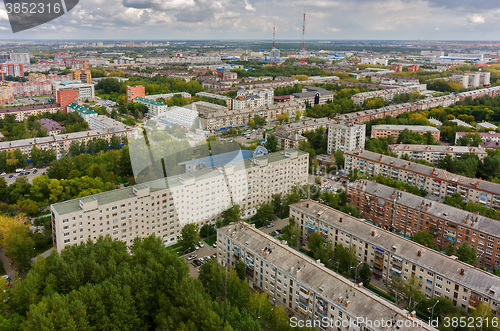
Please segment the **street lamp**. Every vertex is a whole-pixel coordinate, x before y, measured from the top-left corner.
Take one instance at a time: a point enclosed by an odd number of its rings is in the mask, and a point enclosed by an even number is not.
[[[433,306],[429,308],[426,309],[429,311],[431,311],[431,322],[433,321],[433,317],[434,309],[437,304],[438,302],[439,304],[439,300],[437,300]]]
[[[357,272],[358,268],[362,263],[362,261],[360,261],[357,266],[353,267],[355,266],[350,267],[350,269],[355,268],[355,277],[354,281],[356,284],[357,276]]]

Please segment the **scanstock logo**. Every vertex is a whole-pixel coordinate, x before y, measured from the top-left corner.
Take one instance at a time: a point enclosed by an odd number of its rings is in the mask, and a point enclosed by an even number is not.
[[[79,0],[4,0],[5,6],[13,33],[15,33],[29,29],[46,23],[66,14],[78,4]]]

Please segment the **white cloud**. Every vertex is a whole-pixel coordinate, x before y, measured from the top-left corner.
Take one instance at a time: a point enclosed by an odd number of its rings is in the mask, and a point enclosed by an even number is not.
[[[329,27],[328,26],[327,31],[332,32],[340,32],[341,30],[335,27]]]
[[[252,6],[253,5],[249,3],[248,0],[245,0],[245,10],[254,12],[257,10]]]
[[[485,19],[482,15],[478,14],[472,14],[474,15],[469,15],[467,18],[467,22],[471,23],[472,24],[483,24],[485,23]]]

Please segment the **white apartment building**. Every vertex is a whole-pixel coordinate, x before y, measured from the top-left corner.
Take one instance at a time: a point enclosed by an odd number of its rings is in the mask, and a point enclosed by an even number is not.
[[[498,128],[499,127],[491,123],[484,121],[476,124],[476,128],[477,130],[484,129],[497,130]]]
[[[169,107],[165,114],[161,116],[161,121],[168,124],[178,124],[187,128],[191,128],[194,125],[197,129],[199,126],[199,119],[198,112],[189,108],[173,106],[175,107]]]
[[[422,282],[421,290],[427,298],[439,296],[451,299],[455,306],[460,307],[466,310],[473,309],[482,302],[489,303],[495,314],[500,314],[500,278],[488,272],[465,263],[376,226],[364,220],[353,217],[312,200],[306,200],[290,206],[290,216],[294,218],[301,230],[302,242],[306,242],[312,232],[318,231],[327,240],[331,241],[333,246],[340,244],[347,248],[354,247],[357,259],[370,265],[374,276],[381,281],[390,281],[398,276],[405,281],[413,274]],[[376,201],[377,197],[367,193],[363,197],[371,201]],[[417,224],[419,218],[417,214],[413,223],[410,218],[409,224]],[[347,196],[352,194],[350,187],[355,183],[351,183],[347,189]],[[399,207],[395,210],[400,214],[405,212]],[[378,207],[373,206],[374,211],[378,213]],[[390,212],[388,207],[386,212]]]
[[[392,89],[372,91],[368,92],[362,92],[356,94],[350,97],[354,103],[358,105],[362,105],[365,100],[378,97],[382,98],[386,100],[391,101],[394,97],[396,95],[409,93],[415,91],[421,92],[426,90],[426,84],[418,84],[410,86]]]
[[[86,143],[90,140],[95,140],[99,138],[106,139],[109,143],[112,136],[119,136],[122,140],[126,138],[130,139],[135,132],[132,128],[126,127],[114,127],[106,129],[92,130],[79,132],[55,135],[47,137],[23,139],[19,140],[0,142],[0,151],[20,150],[24,154],[29,156],[34,145],[41,150],[47,150],[54,149],[58,159],[63,156],[68,152],[71,142],[76,141],[79,143],[84,142]]]
[[[54,86],[54,88],[55,92],[66,89],[74,89],[78,90],[78,99],[81,100],[87,100],[87,99],[91,101],[95,98],[95,95],[94,84],[88,84],[82,83],[79,81],[62,81]]]
[[[139,97],[135,97],[134,99],[133,97],[133,102],[137,102],[146,105],[148,108],[148,112],[153,115],[157,116],[158,115],[163,115],[167,112],[168,106],[165,104],[151,99]]]
[[[481,146],[477,147],[469,146],[456,146],[434,145],[406,144],[394,144],[388,146],[389,150],[394,153],[400,158],[406,154],[409,158],[419,160],[424,160],[431,163],[437,164],[442,159],[449,155],[455,158],[460,158],[463,154],[470,153],[477,155],[481,161],[488,155],[485,149]]]
[[[163,237],[165,243],[172,244],[176,242],[182,227],[189,223],[203,224],[217,220],[222,212],[235,203],[245,208],[245,218],[254,215],[259,203],[271,201],[273,194],[285,194],[297,184],[302,185],[307,184],[308,164],[308,153],[288,150],[282,152],[265,155],[216,167],[164,178],[149,182],[51,205],[54,248],[59,252],[67,245],[77,245],[90,239],[95,241],[98,237],[107,235],[131,245],[135,237],[145,237],[151,235]]]
[[[29,65],[30,65],[30,53],[10,53],[9,56],[9,63],[22,63],[24,66]]]
[[[108,129],[114,127],[127,127],[126,125],[121,122],[115,120],[106,116],[102,115],[97,115],[89,118],[90,119],[86,122],[88,123],[91,130],[104,129]]]
[[[343,123],[330,123],[328,130],[328,138],[327,153],[331,154],[339,149],[343,151],[359,149],[365,149],[365,138],[366,126],[365,124]]]
[[[486,72],[478,72],[459,74],[455,74],[451,76],[451,80],[460,82],[464,88],[474,88],[482,86],[490,86],[490,72],[484,71]]]
[[[274,89],[272,87],[265,89],[243,90],[237,91],[237,96],[232,102],[232,109],[237,110],[247,108],[252,108],[259,107],[267,105],[272,105],[274,102]]]
[[[244,222],[239,222],[217,229],[217,263],[232,269],[240,261],[245,264],[245,279],[250,287],[258,291],[266,292],[274,304],[283,309],[292,317],[290,321],[298,320],[310,322],[319,330],[338,331],[354,330],[359,331],[378,331],[384,329],[375,325],[374,321],[386,320],[395,324],[386,330],[395,331],[397,324],[404,325],[401,329],[411,331],[422,330],[427,331],[436,330],[426,322],[416,319],[415,314],[401,309],[360,285],[356,284],[331,270],[320,263],[286,245],[286,241],[280,241]],[[327,320],[325,325],[320,322]]]

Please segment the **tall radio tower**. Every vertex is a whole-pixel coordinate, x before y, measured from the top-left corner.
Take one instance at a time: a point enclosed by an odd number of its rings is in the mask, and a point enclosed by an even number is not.
[[[301,47],[298,58],[298,63],[303,63],[301,64],[307,63],[306,45],[305,42],[305,25],[306,15],[304,10],[303,19],[303,23],[302,38]]]
[[[270,59],[270,64],[272,65],[276,65],[279,59],[278,59],[280,55],[280,51],[275,47],[275,24],[273,24],[273,44],[272,49],[269,55]]]

